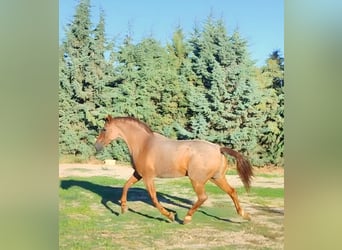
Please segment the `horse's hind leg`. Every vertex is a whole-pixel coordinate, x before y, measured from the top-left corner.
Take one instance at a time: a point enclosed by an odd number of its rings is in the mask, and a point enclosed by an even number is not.
[[[191,181],[193,188],[197,195],[198,199],[195,204],[191,207],[184,219],[183,223],[185,224],[189,223],[192,219],[192,216],[203,203],[207,200],[208,196],[206,195],[204,185],[206,183],[199,182],[192,179],[191,180]]]
[[[249,214],[244,211],[240,205],[240,202],[239,204],[237,193],[235,189],[229,185],[225,177],[224,176],[219,178],[215,178],[209,179],[224,191],[231,197],[233,201],[238,214],[242,216],[245,219],[250,220],[250,218]]]
[[[162,214],[172,221],[174,221],[175,218],[174,213],[167,211],[159,202],[157,198],[156,192],[153,180],[154,179],[144,178],[144,182],[147,190],[154,205],[160,212]]]
[[[125,213],[127,210],[128,209],[127,204],[127,194],[128,190],[130,187],[141,179],[141,176],[136,172],[134,172],[132,176],[127,180],[123,188],[122,195],[120,200],[121,206],[121,213]]]

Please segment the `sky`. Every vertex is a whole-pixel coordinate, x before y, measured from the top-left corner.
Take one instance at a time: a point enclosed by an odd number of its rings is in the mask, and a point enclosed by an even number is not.
[[[188,39],[196,26],[201,26],[211,14],[217,20],[222,18],[226,26],[229,36],[237,29],[242,37],[247,40],[249,53],[258,66],[264,65],[267,58],[274,50],[280,50],[280,54],[284,56],[284,5],[283,0],[167,0],[90,0],[91,6],[91,19],[94,26],[98,23],[100,10],[104,10],[106,37],[111,40],[121,41],[129,31],[133,38],[133,42],[139,42],[144,38],[152,36],[163,44],[165,44],[171,41],[173,33],[179,25],[182,29]],[[65,34],[65,28],[72,22],[75,9],[78,4],[79,0],[59,0],[59,37],[60,43]]]

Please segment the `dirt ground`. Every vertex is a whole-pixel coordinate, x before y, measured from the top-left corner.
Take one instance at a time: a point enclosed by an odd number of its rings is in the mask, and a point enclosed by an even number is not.
[[[132,167],[128,165],[116,164],[115,165],[111,164],[59,164],[59,177],[61,178],[73,176],[83,177],[100,176],[110,176],[115,178],[124,179],[128,179],[132,175],[133,171]],[[252,182],[252,186],[258,187],[284,188],[284,172],[283,168],[267,167],[262,168],[254,168],[254,173],[257,175],[262,174],[275,176],[271,178],[259,176],[254,177]],[[237,175],[229,175],[228,182],[234,187],[238,187],[242,186],[242,182]]]

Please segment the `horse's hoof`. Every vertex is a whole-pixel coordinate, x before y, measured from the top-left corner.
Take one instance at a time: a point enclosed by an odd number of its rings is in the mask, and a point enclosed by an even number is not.
[[[185,216],[184,221],[183,219],[183,224],[187,224],[191,222],[192,218],[192,216],[187,216],[189,215]]]
[[[128,211],[128,207],[126,206],[121,206],[121,213],[123,214]]]
[[[173,222],[175,220],[175,216],[173,212],[169,212],[168,216],[166,216],[170,219],[169,220]]]
[[[247,220],[251,220],[251,219],[250,215],[246,212],[242,212],[244,213],[242,215],[243,219]]]

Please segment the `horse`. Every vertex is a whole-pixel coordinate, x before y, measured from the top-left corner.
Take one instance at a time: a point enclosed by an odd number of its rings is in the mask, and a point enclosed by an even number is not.
[[[128,209],[127,202],[127,192],[131,186],[142,179],[154,206],[165,216],[171,221],[175,221],[175,215],[164,208],[159,202],[157,198],[154,182],[154,178],[173,178],[187,176],[190,180],[197,197],[197,201],[193,205],[188,211],[183,221],[183,225],[189,223],[197,209],[206,201],[208,197],[205,191],[205,185],[208,180],[214,183],[231,197],[234,203],[237,212],[243,219],[250,220],[250,215],[244,211],[239,202],[236,190],[228,184],[225,175],[228,168],[227,160],[224,154],[228,154],[236,158],[237,170],[241,180],[247,191],[249,190],[253,173],[251,164],[242,154],[228,147],[222,147],[216,144],[202,140],[178,140],[170,139],[158,133],[152,131],[150,127],[143,122],[133,117],[113,117],[109,114],[105,119],[105,123],[96,140],[95,147],[97,153],[112,141],[118,139],[123,139],[128,147],[131,158],[131,163],[134,170],[133,174],[126,182],[123,187],[120,201],[121,205],[121,213],[125,213]]]

